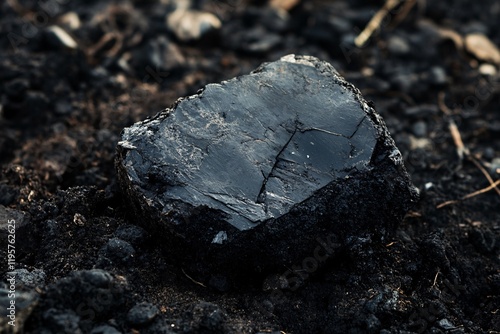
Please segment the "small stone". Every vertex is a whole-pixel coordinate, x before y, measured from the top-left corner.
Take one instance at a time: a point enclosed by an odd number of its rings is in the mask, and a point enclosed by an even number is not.
[[[496,175],[500,174],[500,158],[493,158],[490,164],[490,170],[493,175],[498,174]]]
[[[55,110],[54,110],[57,115],[68,115],[73,111],[73,107],[70,100],[62,99],[63,100],[58,100],[55,104]]]
[[[447,319],[446,318],[439,320],[437,323],[437,325],[441,328],[445,330],[451,330],[457,328]]]
[[[494,76],[497,74],[497,70],[495,66],[491,64],[487,63],[486,63],[479,65],[479,73],[483,75],[490,76]]]
[[[122,332],[121,332],[114,327],[107,325],[103,325],[93,328],[90,334],[122,334]]]
[[[76,30],[80,28],[81,26],[81,22],[79,17],[77,13],[72,11],[66,13],[58,18],[58,20],[61,24],[62,25],[66,26],[68,29],[72,30]]]
[[[100,269],[94,269],[90,270],[84,271],[74,273],[74,276],[79,278],[83,281],[88,283],[96,287],[107,287],[113,280],[113,276],[108,272],[104,270]]]
[[[418,121],[412,125],[412,131],[415,135],[416,137],[421,138],[426,136],[427,134],[427,124],[423,121]]]
[[[78,213],[75,213],[73,219],[74,224],[78,225],[79,226],[85,226],[86,222],[86,220],[84,216]]]
[[[135,225],[122,225],[115,231],[114,236],[119,239],[126,241],[134,245],[138,245],[142,244],[145,240],[147,236],[147,232],[142,228]]]
[[[185,65],[186,61],[181,51],[177,45],[164,36],[158,36],[157,38],[149,40],[144,46],[133,53],[133,57],[130,64],[141,70],[149,66],[153,69],[148,71],[148,72],[157,83],[161,83],[164,78],[172,72],[181,68]]]
[[[442,85],[447,83],[447,77],[446,72],[444,68],[440,66],[435,66],[430,69],[429,78],[430,83],[436,85]]]
[[[64,30],[58,26],[50,26],[47,30],[47,36],[49,43],[56,47],[60,47],[70,49],[77,49],[78,45],[76,41]]]
[[[222,24],[221,21],[214,15],[210,13],[180,8],[167,16],[166,22],[169,29],[180,41],[187,42],[198,40],[207,34],[221,28]]]
[[[428,150],[432,148],[432,143],[430,139],[426,138],[417,138],[411,135],[409,136],[410,142],[410,150],[417,150],[419,149]]]
[[[122,264],[127,263],[131,261],[135,255],[135,250],[130,243],[120,239],[116,238],[111,238],[108,242],[100,251],[100,255],[105,257],[111,260]]]
[[[387,46],[390,53],[397,55],[405,55],[409,53],[410,51],[410,47],[407,41],[403,38],[399,36],[393,36],[389,38],[388,42],[388,46]]]
[[[221,332],[222,327],[224,323],[226,315],[217,305],[207,302],[201,302],[195,305],[192,310],[192,327],[201,331],[203,330],[207,330],[214,333]]]
[[[403,160],[380,117],[361,96],[358,90],[342,78],[332,66],[313,57],[288,55],[275,62],[264,64],[250,74],[218,84],[211,84],[195,95],[178,101],[174,108],[124,130],[122,140],[118,145],[117,168],[122,189],[149,231],[166,244],[165,250],[171,257],[198,269],[244,276],[247,271],[259,272],[280,270],[303,260],[311,254],[324,234],[333,234],[346,244],[354,237],[369,236],[378,241],[393,230],[417,198],[418,194],[403,166]]]
[[[159,313],[159,309],[155,305],[145,302],[136,305],[130,309],[127,315],[127,320],[130,325],[135,326],[143,326],[153,321],[153,320]]]
[[[482,155],[483,158],[489,161],[495,159],[495,150],[491,147],[486,147]]]
[[[487,62],[494,64],[500,65],[500,51],[496,45],[486,36],[480,33],[472,33],[465,36],[465,47],[467,51],[473,55],[478,59],[482,61]]]

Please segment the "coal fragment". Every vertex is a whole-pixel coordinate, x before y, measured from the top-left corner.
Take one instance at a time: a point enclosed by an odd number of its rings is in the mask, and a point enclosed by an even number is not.
[[[54,333],[68,334],[75,333],[82,333],[82,332],[79,326],[80,317],[71,311],[65,311],[59,310],[55,308],[49,308],[43,315],[43,319],[47,327]]]
[[[154,305],[146,302],[137,304],[130,309],[127,315],[127,322],[133,326],[141,326],[145,325],[149,323],[160,313],[158,308]]]
[[[192,318],[190,324],[192,328],[197,329],[201,332],[215,333],[219,332],[223,332],[222,330],[226,316],[225,312],[220,309],[218,305],[211,303],[202,301],[192,307],[191,314]]]
[[[99,260],[108,259],[112,261],[120,264],[124,264],[128,263],[133,260],[135,254],[135,250],[132,245],[128,242],[117,238],[111,238],[106,245],[101,248],[99,252]]]
[[[194,271],[236,273],[280,270],[311,256],[323,238],[331,236],[345,244],[355,236],[381,240],[394,229],[418,196],[405,170],[400,152],[395,146],[382,119],[362,97],[356,88],[344,80],[332,66],[313,57],[288,55],[275,62],[264,64],[250,74],[217,84],[210,84],[197,94],[180,100],[174,106],[149,119],[124,129],[116,160],[121,185],[134,211],[149,231],[158,238],[172,258],[189,264]]]
[[[122,225],[115,231],[114,236],[117,238],[128,242],[134,246],[141,245],[147,237],[147,232],[140,227],[133,225]]]

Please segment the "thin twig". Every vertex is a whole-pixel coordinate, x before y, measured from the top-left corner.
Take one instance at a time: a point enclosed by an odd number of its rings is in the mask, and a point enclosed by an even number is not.
[[[469,198],[474,197],[478,195],[489,191],[493,189],[495,189],[496,186],[500,184],[500,179],[498,180],[489,186],[487,187],[474,192],[463,197],[462,196],[462,200],[468,199]]]
[[[464,156],[468,158],[481,172],[483,174],[490,184],[490,186],[481,190],[472,193],[461,198],[460,201],[494,189],[499,196],[500,194],[500,190],[497,186],[499,181],[494,182],[492,178],[486,170],[482,165],[479,159],[473,156],[468,148],[464,144],[461,135],[457,126],[455,122],[451,118],[452,112],[446,105],[444,100],[445,96],[444,92],[440,92],[438,95],[438,105],[440,109],[449,119],[449,129],[456,148],[457,154],[461,163]],[[448,205],[453,204],[458,202],[460,200],[452,200],[441,203],[436,208],[441,208]]]
[[[181,268],[182,271],[185,276],[194,283],[201,286],[206,288],[206,284],[205,286],[204,284],[200,282],[195,280],[185,272],[183,268]]]
[[[436,206],[437,209],[439,209],[446,206],[457,203],[460,201],[458,200],[450,200],[439,204],[439,205]]]
[[[435,278],[434,276],[433,286],[432,284],[431,289],[436,286],[437,282],[438,274],[439,276],[440,272],[439,269],[436,273]]]
[[[374,15],[365,28],[355,39],[354,42],[357,47],[362,47],[372,35],[380,26],[383,20],[391,10],[397,6],[402,0],[387,0],[382,8]]]
[[[437,210],[448,205],[457,203],[464,200],[468,199],[495,189],[500,183],[500,179],[498,180],[487,187],[476,191],[467,195],[463,196],[460,200],[453,200],[444,202],[436,206]]]
[[[498,195],[500,195],[500,189],[495,186],[497,185],[494,185],[494,182],[490,175],[481,164],[475,157],[469,154],[468,157],[476,166],[483,174],[491,185],[493,186]]]
[[[456,124],[453,120],[450,119],[449,124],[449,129],[454,142],[456,147],[457,154],[461,162],[463,159],[464,155],[469,156],[469,151],[464,145],[462,140],[461,135]]]

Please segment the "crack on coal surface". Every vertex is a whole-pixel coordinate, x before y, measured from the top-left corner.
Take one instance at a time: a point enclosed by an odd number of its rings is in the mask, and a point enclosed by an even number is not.
[[[352,134],[349,136],[345,138],[351,139],[353,138],[361,126],[361,125],[367,117],[368,116],[364,116],[359,122],[356,127],[356,128]]]
[[[355,150],[356,149],[350,140],[352,139],[359,129],[361,125],[367,116],[364,116],[358,123],[352,134],[349,136],[344,135],[340,133],[334,132],[319,128],[314,127],[306,128],[304,129],[300,127],[301,124],[296,118],[295,123],[295,128],[293,132],[288,140],[278,153],[275,158],[275,160],[270,172],[266,176],[262,170],[261,172],[264,178],[259,192],[256,199],[255,203],[265,204],[265,211],[267,214],[268,210],[266,200],[266,186],[269,180],[273,175],[278,166],[279,161],[288,161],[292,163],[295,161],[290,161],[286,159],[280,157],[291,142],[298,131],[302,133],[312,131],[316,131],[339,137],[343,137],[349,140],[349,144],[351,148],[350,153],[350,158]]]
[[[270,172],[266,177],[263,173],[264,179],[261,188],[255,202],[258,203],[262,203],[266,204],[265,207],[265,211],[267,214],[268,210],[267,205],[265,199],[265,197],[266,185],[269,179],[270,178],[277,167],[281,155],[285,150],[290,143],[297,132],[298,130],[297,121],[296,124],[295,128],[293,132],[288,140],[278,153],[275,158],[275,160]]]
[[[311,131],[316,131],[328,134],[335,136],[342,137],[349,139],[349,137],[345,136],[345,135],[318,128],[311,127],[311,128],[302,129],[298,130],[302,133],[303,133]]]

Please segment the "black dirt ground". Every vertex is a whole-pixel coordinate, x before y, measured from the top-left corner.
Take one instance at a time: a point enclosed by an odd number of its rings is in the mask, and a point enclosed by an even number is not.
[[[385,1],[302,1],[289,10],[274,11],[266,1],[194,1],[190,6],[217,14],[222,27],[199,40],[181,41],[165,27],[165,16],[175,8],[174,1],[62,1],[11,0],[0,3],[0,210],[1,306],[0,332],[51,333],[496,333],[500,332],[499,193],[494,189],[442,207],[446,201],[457,200],[486,187],[500,178],[500,66],[483,54],[464,48],[463,37],[479,32],[500,46],[500,4],[496,1],[405,1],[390,13],[365,47],[354,47],[353,40]],[[312,55],[332,63],[347,80],[355,84],[382,115],[404,158],[411,177],[422,197],[387,244],[359,243],[357,248],[338,254],[315,272],[307,264],[307,258],[283,273],[292,285],[275,275],[236,290],[219,277],[202,286],[160,251],[162,242],[140,228],[141,222],[131,217],[118,186],[114,165],[115,149],[122,129],[171,105],[177,98],[192,94],[205,85],[247,73],[262,63],[291,53]],[[8,220],[15,220],[16,302],[16,327],[9,326],[4,307],[8,304]],[[78,45],[72,50],[48,28],[54,24],[66,30]],[[449,125],[457,129],[467,150],[461,159]],[[496,53],[490,47],[485,55]]]

